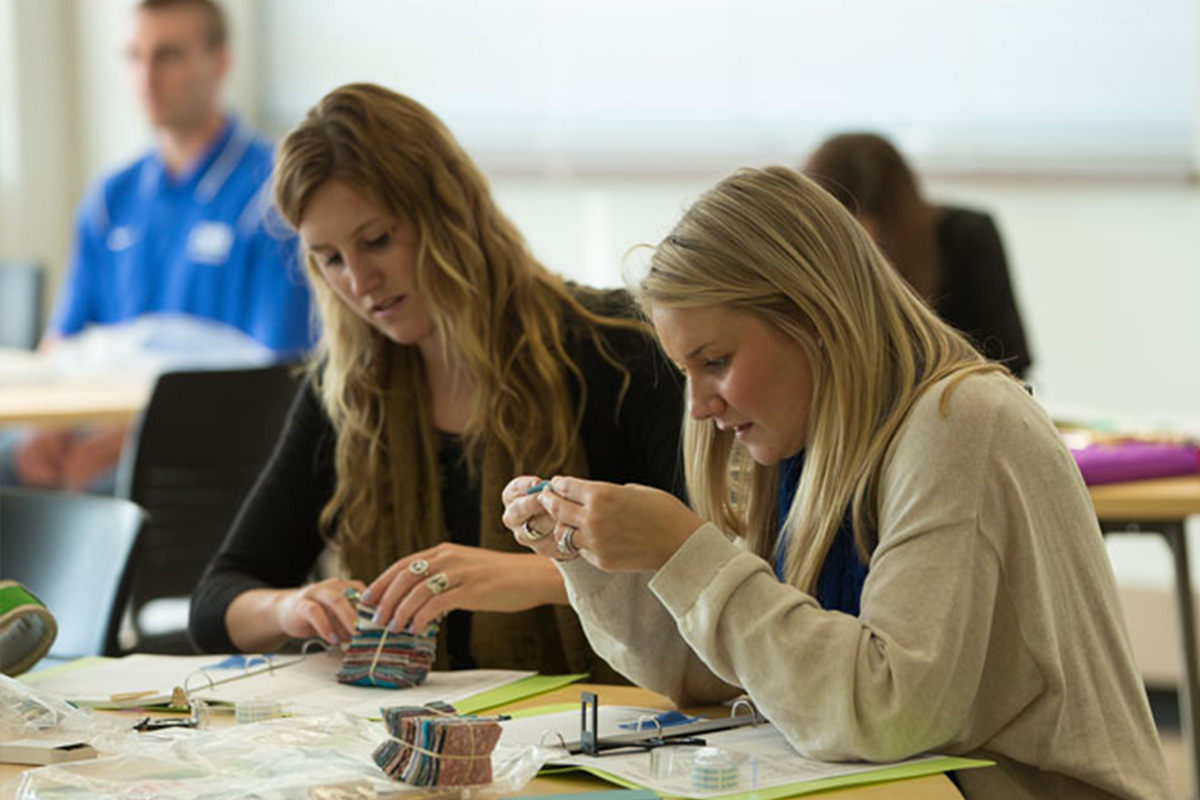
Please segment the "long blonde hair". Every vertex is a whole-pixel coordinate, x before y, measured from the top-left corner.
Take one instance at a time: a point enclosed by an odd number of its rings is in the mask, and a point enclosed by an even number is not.
[[[888,446],[917,398],[939,379],[1004,368],[985,361],[960,334],[942,322],[889,264],[854,218],[830,195],[792,169],[775,167],[737,171],[700,197],[655,250],[638,292],[643,308],[720,306],[754,314],[801,345],[809,357],[814,383],[803,474],[780,534],[787,540],[786,579],[795,586],[814,592],[819,572],[846,511],[850,506],[858,553],[865,562],[875,545],[878,482]],[[719,431],[712,421],[687,417],[684,424],[684,459],[690,497],[699,515],[746,539],[754,551],[769,559],[777,542],[778,465],[756,465],[727,431]]]
[[[380,86],[354,83],[329,92],[282,141],[275,163],[275,202],[285,219],[296,229],[314,192],[331,179],[343,180],[394,216],[411,223],[417,234],[416,284],[442,344],[465,373],[474,394],[463,443],[469,466],[498,457],[504,468],[548,475],[579,458],[579,428],[586,391],[581,371],[564,347],[566,311],[585,321],[602,353],[607,354],[595,325],[639,326],[588,312],[560,278],[550,273],[533,257],[520,233],[494,202],[484,176],[438,118],[418,102]],[[419,462],[418,446],[388,449],[385,433],[388,378],[399,368],[403,386],[412,388],[419,428],[430,428],[424,369],[415,347],[392,344],[337,297],[311,256],[305,260],[324,329],[313,364],[322,402],[337,432],[335,455],[337,485],[320,518],[324,532],[336,525],[339,538],[365,537],[376,529],[388,500],[384,482],[392,475],[424,475],[431,465]],[[392,509],[402,529],[411,529],[429,520],[418,507],[437,501],[427,496]]]

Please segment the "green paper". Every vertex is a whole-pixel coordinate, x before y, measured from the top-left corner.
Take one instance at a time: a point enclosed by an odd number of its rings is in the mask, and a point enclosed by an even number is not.
[[[983,760],[944,756],[916,763],[882,767],[875,770],[837,777],[798,782],[765,789],[717,795],[723,800],[777,800],[781,798],[799,796],[832,789],[874,784],[897,780],[916,778],[958,770],[993,766],[994,762]],[[597,777],[628,789],[641,790],[649,788],[595,768],[575,765],[557,765],[540,770],[541,775],[561,774],[575,770],[587,772]],[[579,707],[577,703],[561,703],[532,707],[513,712],[511,716],[515,719],[572,711]]]
[[[517,796],[510,800],[549,800],[553,798],[557,800],[659,800],[659,795],[652,791],[641,789],[623,789],[619,790],[557,793],[552,794]]]
[[[533,706],[508,713],[514,719],[519,719],[546,715],[578,710],[581,705],[577,702],[573,703],[550,704],[541,706]]]
[[[789,784],[765,789],[717,795],[723,800],[777,800],[781,798],[798,796],[834,789],[875,784],[896,780],[909,779],[965,769],[993,766],[994,762],[983,760],[954,757],[939,757],[917,763],[899,765],[848,775]],[[608,781],[628,788],[641,789],[645,787],[591,767],[581,767],[580,769]]]
[[[552,676],[533,675],[498,688],[486,691],[454,703],[456,710],[461,714],[474,714],[523,699],[548,692],[586,678],[586,674]]]

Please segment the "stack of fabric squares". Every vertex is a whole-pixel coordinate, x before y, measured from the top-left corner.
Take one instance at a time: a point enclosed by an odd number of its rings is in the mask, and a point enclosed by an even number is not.
[[[376,607],[358,602],[355,631],[343,656],[342,665],[337,674],[339,683],[387,688],[405,688],[422,684],[434,660],[438,625],[432,622],[423,632],[414,633],[409,630],[393,633],[373,621]]]
[[[415,786],[450,786],[487,784],[492,782],[491,755],[502,732],[496,719],[454,716],[452,707],[442,704],[431,704],[424,707],[398,707],[382,709],[382,715],[393,738],[386,741],[373,753],[374,760],[390,777]]]

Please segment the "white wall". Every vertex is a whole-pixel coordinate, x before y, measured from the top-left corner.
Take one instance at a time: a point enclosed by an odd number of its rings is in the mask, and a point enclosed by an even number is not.
[[[1090,408],[1126,418],[1190,418],[1200,427],[1200,190],[1194,184],[1084,181],[944,179],[931,182],[927,190],[933,198],[978,206],[994,213],[1002,232],[1036,364],[1031,376],[1041,398],[1060,406]],[[667,232],[685,206],[720,175],[646,181],[623,179],[548,180],[496,177],[493,185],[503,204],[527,235],[539,256],[551,267],[584,281],[615,285],[621,281],[619,261],[631,244],[655,242]]]
[[[0,258],[37,258],[56,268],[65,260],[73,204],[80,189],[78,165],[78,124],[73,45],[74,21],[69,0],[46,0],[37,3],[19,0],[0,0],[3,35],[2,47],[3,95],[0,105],[0,136],[4,137],[0,150]]]

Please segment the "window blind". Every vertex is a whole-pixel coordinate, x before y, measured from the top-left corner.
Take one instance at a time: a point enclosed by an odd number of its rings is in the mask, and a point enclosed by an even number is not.
[[[825,136],[843,130],[874,130],[890,136],[927,172],[1186,174],[1195,169],[1200,99],[1200,4],[1192,0],[726,0],[428,0],[264,0],[259,5],[261,108],[276,134],[293,124],[327,90],[352,80],[379,82],[419,99],[445,120],[471,153],[491,170],[556,173],[589,172],[676,173],[763,163],[796,163]]]

